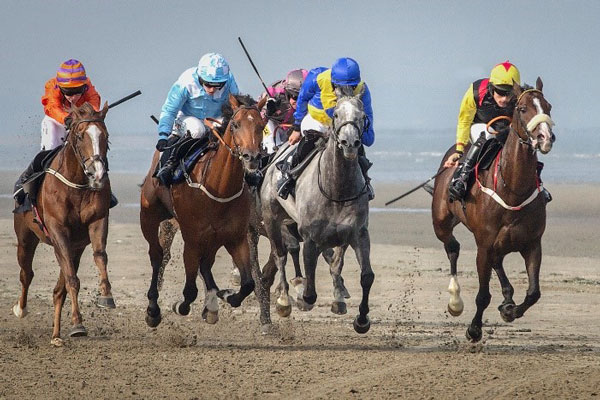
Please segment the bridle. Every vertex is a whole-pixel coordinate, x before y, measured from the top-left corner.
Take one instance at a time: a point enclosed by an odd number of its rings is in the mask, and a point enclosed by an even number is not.
[[[519,126],[524,130],[520,133],[516,128],[512,128],[519,138],[519,143],[530,146],[534,152],[535,150],[532,143],[532,135],[534,130],[542,123],[547,123],[551,128],[554,124],[554,123],[549,115],[545,113],[536,114],[529,122],[525,123],[522,119],[519,111],[521,107],[526,107],[523,105],[519,105],[520,101],[526,93],[539,93],[542,98],[544,97],[542,91],[537,89],[527,89],[520,94],[516,101],[515,110],[518,116]],[[554,135],[549,139],[554,141]]]
[[[332,130],[331,130],[334,141],[339,144],[339,133],[343,127],[349,125],[355,128],[359,133],[359,139],[361,139],[365,132],[368,128],[369,121],[365,113],[363,119],[363,123],[361,128],[358,123],[354,120],[347,120],[336,126],[336,121],[334,117],[332,120]],[[361,106],[363,102],[359,99],[356,100],[360,102]]]
[[[92,164],[97,161],[103,165],[105,173],[106,174],[108,170],[107,165],[107,161],[106,157],[102,157],[99,155],[93,155],[90,157],[85,157],[82,153],[79,147],[79,143],[83,140],[83,133],[79,134],[77,131],[78,126],[82,123],[100,123],[104,125],[104,121],[101,119],[82,119],[74,122],[71,126],[69,130],[69,135],[74,134],[75,140],[70,142],[77,159],[84,172],[87,176],[91,176],[94,174],[88,169]],[[69,143],[68,136],[65,144]]]
[[[220,135],[213,125],[210,130],[213,134],[225,147],[234,158],[238,158],[240,160],[244,160],[244,156],[239,145],[236,140],[236,136],[231,126],[230,126],[234,121],[235,116],[242,110],[254,110],[258,113],[260,119],[260,111],[257,106],[253,105],[254,106],[240,105],[234,112],[228,124],[230,129],[233,143],[233,148],[226,143],[221,135]],[[212,118],[206,118],[207,121],[219,123],[221,122],[217,120]]]

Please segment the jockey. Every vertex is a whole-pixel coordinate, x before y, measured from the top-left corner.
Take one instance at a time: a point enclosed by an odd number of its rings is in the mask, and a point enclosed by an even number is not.
[[[221,54],[215,53],[207,53],[201,57],[197,66],[185,70],[172,86],[163,105],[158,126],[159,139],[156,146],[157,151],[166,153],[164,157],[168,159],[164,166],[159,170],[156,176],[166,186],[170,181],[171,174],[176,164],[176,153],[171,147],[188,132],[194,138],[202,138],[208,136],[209,128],[204,125],[203,120],[208,117],[213,118],[219,118],[222,114],[221,108],[223,104],[229,101],[229,94],[239,94],[239,89],[227,62]]]
[[[495,66],[492,70],[489,78],[480,79],[472,83],[464,95],[462,100],[458,117],[455,152],[448,157],[444,164],[446,168],[454,167],[462,156],[465,145],[470,140],[472,144],[465,158],[464,162],[460,163],[455,172],[449,187],[449,197],[451,201],[464,199],[467,191],[469,179],[474,168],[481,149],[486,141],[494,137],[486,131],[486,123],[499,116],[512,117],[516,102],[513,92],[513,82],[520,85],[520,73],[516,66],[506,61]],[[500,133],[496,137],[501,143],[505,142],[508,129],[506,120],[502,120],[493,128]],[[551,201],[551,195],[545,190],[547,201]],[[539,163],[538,171],[542,170],[543,164]]]
[[[306,136],[306,132],[311,130],[326,133],[331,126],[332,122],[333,111],[337,103],[335,88],[339,87],[357,94],[364,85],[364,92],[361,98],[367,118],[367,125],[362,136],[362,144],[369,147],[374,143],[373,115],[370,92],[366,84],[361,80],[359,66],[357,62],[351,58],[338,58],[330,69],[323,67],[314,68],[308,74],[300,90],[297,103],[297,108],[294,114],[295,121],[292,132],[288,140],[290,144],[299,143],[296,151],[292,156],[282,163],[278,163],[278,167],[281,171],[281,178],[278,182],[278,195],[286,200],[294,181],[288,172],[296,166],[314,149],[317,138],[313,135]],[[364,148],[362,145],[359,151],[359,163],[367,184],[370,199],[374,199],[374,194],[367,171],[371,165],[364,153]]]
[[[45,85],[45,92],[41,99],[45,115],[41,124],[41,151],[35,158],[42,160],[42,153],[47,154],[63,144],[71,122],[68,116],[73,106],[80,107],[86,102],[99,112],[101,99],[88,77],[82,63],[74,59],[69,59],[60,65],[55,77],[48,80]],[[24,202],[25,195],[21,185],[37,171],[33,161],[19,178],[15,185],[14,198],[20,206]],[[111,208],[119,202],[111,193]]]
[[[263,116],[269,121],[265,127],[263,140],[262,144],[267,153],[271,154],[275,152],[277,147],[288,140],[290,130],[285,125],[293,126],[294,120],[294,114],[300,89],[309,71],[302,69],[297,69],[289,72],[284,80],[280,80],[268,88],[268,92],[269,98],[263,111]],[[266,97],[267,93],[263,93],[260,98]]]

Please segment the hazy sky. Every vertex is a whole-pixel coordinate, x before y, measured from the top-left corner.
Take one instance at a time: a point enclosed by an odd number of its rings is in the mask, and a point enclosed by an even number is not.
[[[337,57],[346,56],[355,57],[372,92],[376,128],[439,128],[454,130],[460,100],[470,82],[486,76],[495,64],[508,59],[519,67],[523,81],[533,84],[538,74],[544,80],[546,96],[553,105],[553,116],[558,128],[600,127],[600,27],[600,1],[336,1],[108,1],[22,1],[2,0],[0,16],[0,52],[2,59],[0,86],[0,143],[5,143],[18,135],[39,135],[39,126],[43,113],[40,101],[44,85],[64,59],[75,58],[83,62],[90,78],[104,100],[113,101],[138,89],[144,92],[141,96],[110,111],[106,121],[112,133],[145,132],[156,136],[156,128],[148,115],[158,114],[170,87],[182,71],[196,64],[201,55],[210,51],[221,52],[227,59],[242,91],[257,96],[262,88],[236,39],[241,36],[267,84],[284,76],[288,70],[300,67],[330,66]]]

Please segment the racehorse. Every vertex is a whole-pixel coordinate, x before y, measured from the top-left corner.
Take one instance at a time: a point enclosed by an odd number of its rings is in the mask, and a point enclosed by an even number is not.
[[[341,273],[344,253],[349,245],[354,249],[361,269],[362,300],[359,308],[360,314],[354,319],[354,329],[359,333],[366,333],[370,327],[368,298],[374,275],[370,263],[370,242],[368,230],[368,203],[367,186],[358,163],[358,154],[365,125],[365,115],[361,99],[362,91],[357,95],[343,93],[338,87],[336,93],[338,99],[333,115],[333,124],[328,133],[328,141],[323,150],[313,158],[297,180],[295,200],[291,195],[285,201],[277,195],[277,183],[280,173],[273,164],[267,170],[261,192],[262,214],[267,235],[271,242],[272,254],[280,274],[280,283],[283,288],[276,304],[278,313],[283,316],[289,315],[291,309],[285,272],[286,252],[281,232],[281,226],[291,220],[297,223],[298,231],[304,242],[303,255],[306,277],[306,289],[302,288],[302,300],[297,300],[300,309],[310,310],[316,301],[315,272],[318,255],[335,247],[331,260],[331,270],[334,271],[334,295],[336,303],[344,303],[344,292],[336,282],[335,277]],[[290,153],[283,152],[278,158],[286,157]]]
[[[108,132],[104,122],[108,107],[107,103],[99,113],[88,103],[79,108],[74,108],[71,113],[72,123],[64,144],[46,170],[46,175],[35,199],[32,199],[32,210],[14,214],[14,227],[18,242],[17,257],[21,269],[20,276],[22,291],[19,302],[12,309],[19,318],[27,315],[27,293],[33,277],[32,263],[37,245],[41,241],[54,247],[56,257],[60,267],[59,277],[53,293],[54,312],[53,331],[51,343],[57,347],[63,344],[60,334],[61,313],[67,292],[70,296],[72,326],[68,336],[87,336],[87,331],[83,324],[78,302],[80,282],[77,276],[81,255],[88,244],[92,244],[94,260],[100,273],[100,295],[97,300],[98,307],[115,308],[107,272],[107,261],[106,244],[108,232],[109,203],[111,190],[107,170]]]
[[[235,308],[254,290],[255,285],[251,270],[251,262],[247,236],[250,212],[250,195],[244,180],[244,171],[253,171],[258,168],[264,124],[259,111],[266,100],[256,105],[248,98],[230,95],[229,99],[232,115],[224,124],[226,128],[222,135],[213,129],[213,133],[221,143],[216,150],[208,152],[193,168],[184,181],[169,188],[158,184],[158,179],[151,177],[159,160],[159,153],[155,152],[152,163],[141,189],[141,202],[140,221],[143,234],[149,245],[149,255],[152,268],[152,278],[148,293],[149,305],[147,309],[146,321],[149,326],[156,327],[161,321],[161,314],[158,302],[158,283],[163,265],[164,249],[161,245],[159,231],[162,221],[175,217],[180,227],[184,242],[184,260],[186,280],[183,292],[184,300],[173,305],[173,311],[180,315],[189,315],[191,303],[197,298],[196,278],[199,270],[205,285],[205,302],[202,316],[211,325],[218,321],[218,296]],[[217,250],[224,245],[240,272],[241,284],[239,292],[235,293],[231,289],[219,290],[214,280],[211,270]]]
[[[542,80],[538,77],[535,89],[513,84],[514,94],[517,100],[506,142],[488,172],[476,170],[476,183],[470,189],[463,203],[457,201],[450,203],[448,197],[448,188],[454,169],[445,170],[436,178],[432,204],[433,225],[436,236],[442,241],[451,266],[450,299],[448,310],[454,316],[461,315],[463,308],[457,277],[457,260],[459,255],[460,245],[453,235],[453,228],[461,222],[473,233],[477,246],[476,262],[479,281],[479,289],[476,299],[477,311],[466,333],[468,339],[476,343],[482,336],[482,316],[490,301],[489,283],[492,269],[496,271],[501,284],[504,300],[499,307],[501,317],[508,322],[520,317],[540,298],[539,277],[542,256],[541,239],[546,225],[546,202],[537,172],[537,151],[546,154],[551,150],[555,137],[552,131],[553,122],[550,117],[551,106],[544,97]],[[503,258],[510,252],[519,252],[524,259],[529,285],[523,304],[515,305],[513,298],[514,291],[503,268]],[[444,160],[450,155],[452,149],[446,153]]]

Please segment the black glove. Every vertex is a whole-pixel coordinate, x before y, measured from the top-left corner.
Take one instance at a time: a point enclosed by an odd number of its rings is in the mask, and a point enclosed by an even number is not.
[[[273,115],[276,111],[277,110],[278,102],[273,98],[269,98],[267,101],[266,106],[267,110],[266,115],[269,116]]]
[[[156,149],[161,152],[168,146],[168,140],[161,136],[156,145]]]
[[[64,120],[64,124],[65,128],[67,131],[70,130],[72,123],[73,120],[71,116],[67,116]]]

